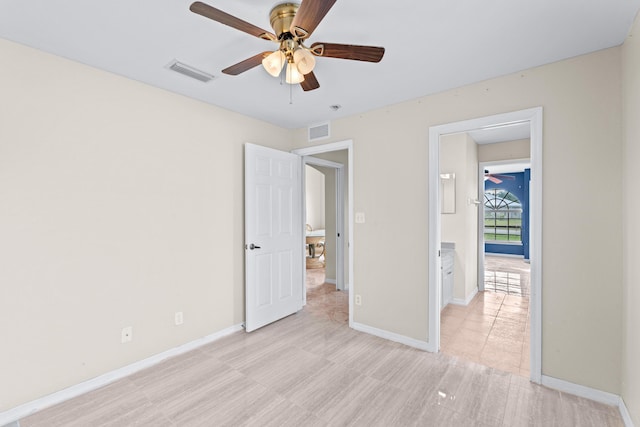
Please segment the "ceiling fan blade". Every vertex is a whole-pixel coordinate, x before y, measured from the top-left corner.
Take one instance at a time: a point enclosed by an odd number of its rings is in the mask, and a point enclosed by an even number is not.
[[[502,180],[498,179],[491,175],[486,175],[487,179],[496,184],[498,184],[502,183]]]
[[[223,24],[239,30],[249,34],[266,40],[277,41],[277,37],[272,33],[240,19],[220,10],[201,2],[197,1],[191,4],[190,9],[193,12]]]
[[[319,56],[371,62],[379,62],[382,58],[385,52],[384,47],[364,46],[329,43],[315,43],[311,45],[310,50],[315,54]]]
[[[336,2],[336,0],[304,0],[299,7],[292,22],[290,32],[300,39],[305,39],[309,37],[331,8]]]
[[[244,60],[238,63],[224,69],[222,73],[230,75],[238,75],[244,72],[261,64],[263,59],[267,56],[273,52],[266,51]]]
[[[305,80],[299,84],[301,85],[301,86],[304,91],[308,91],[316,89],[320,87],[319,83],[316,78],[314,73],[310,72],[304,76]]]

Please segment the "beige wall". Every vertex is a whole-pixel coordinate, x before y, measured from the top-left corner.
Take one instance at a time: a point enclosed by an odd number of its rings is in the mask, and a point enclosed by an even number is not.
[[[442,137],[440,141],[440,173],[455,173],[456,177],[456,210],[454,214],[441,214],[441,241],[455,242],[454,285],[453,296],[457,303],[461,303],[476,292],[478,282],[477,259],[478,237],[477,239],[478,206],[468,204],[468,198],[477,199],[478,195],[478,176],[477,145],[465,132]]]
[[[417,99],[332,122],[332,137],[328,142],[350,139],[354,140],[354,210],[366,213],[367,223],[354,225],[354,292],[362,295],[362,306],[355,306],[354,321],[420,340],[426,340],[428,332],[428,247],[428,199],[428,130],[430,126],[539,106],[544,107],[543,200],[543,291],[542,360],[543,374],[613,393],[620,393],[621,303],[621,218],[614,213],[621,208],[621,126],[620,49],[614,48]],[[294,136],[298,146],[307,146],[305,129],[299,129]]]
[[[2,338],[5,343],[0,378],[14,388],[0,390],[0,411],[243,321],[243,234],[242,143],[252,142],[284,149],[308,146],[305,128],[292,132],[18,45],[0,39],[0,122],[0,233]],[[332,141],[354,139],[354,210],[366,213],[367,223],[356,224],[354,244],[355,292],[362,295],[363,306],[355,306],[355,321],[424,341],[428,330],[427,138],[429,126],[538,106],[544,107],[543,258],[543,374],[613,393],[622,393],[637,423],[640,414],[637,329],[638,271],[630,266],[637,257],[633,244],[640,233],[633,220],[637,208],[632,185],[625,188],[627,197],[625,231],[631,237],[625,241],[625,322],[622,318],[622,219],[614,214],[622,209],[622,115],[621,69],[625,77],[625,182],[637,182],[638,138],[638,41],[624,45],[625,67],[621,67],[620,49],[614,48],[417,99],[332,122]],[[135,341],[120,345],[120,329],[132,324]],[[172,313],[183,310],[186,324],[175,328]],[[625,324],[623,369],[619,361]]]
[[[250,142],[290,149],[290,131],[0,39],[0,154],[0,325],[3,347],[0,368],[0,412],[31,400],[240,323],[244,321],[243,178],[243,142]],[[121,328],[133,325],[133,343],[120,344]],[[184,311],[184,324],[177,328],[173,323],[175,311]]]
[[[640,240],[640,226],[637,215],[640,211],[640,200],[638,196],[638,185],[640,181],[640,103],[640,17],[637,16],[635,24],[622,50],[623,118],[623,229],[623,250],[624,278],[623,299],[624,303],[623,320],[624,329],[622,359],[622,396],[636,426],[640,426],[640,335],[639,331],[640,325],[640,275],[640,250],[637,245]]]
[[[511,141],[506,142],[485,144],[478,144],[478,161],[481,162],[500,161],[518,159],[528,159],[530,156],[530,139],[525,139],[521,140]]]
[[[311,226],[313,230],[321,229],[325,229],[325,177],[324,173],[313,166],[306,165],[305,170],[305,187],[306,209],[306,224]]]

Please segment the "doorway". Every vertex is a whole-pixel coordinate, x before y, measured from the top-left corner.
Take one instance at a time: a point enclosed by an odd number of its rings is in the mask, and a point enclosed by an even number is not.
[[[304,310],[315,317],[343,324],[348,324],[348,291],[345,286],[344,268],[345,262],[344,249],[344,225],[345,221],[344,198],[345,193],[344,182],[344,172],[347,161],[345,149],[325,155],[331,159],[309,156],[303,156],[305,175],[305,241],[305,253],[306,257],[305,268]]]
[[[529,232],[529,201],[528,184],[530,173],[529,159],[487,161],[491,159],[509,158],[515,155],[529,156],[529,126],[527,122],[518,133],[511,130],[498,135],[494,130],[489,139],[480,132],[472,132],[441,137],[441,168],[452,167],[450,158],[468,151],[466,164],[458,165],[467,171],[454,170],[461,191],[465,191],[465,182],[470,193],[463,194],[475,200],[462,204],[458,211],[443,215],[441,224],[443,245],[455,240],[455,249],[449,251],[448,256],[455,255],[455,293],[457,298],[451,299],[443,298],[444,303],[441,312],[441,352],[524,377],[530,377],[530,353],[529,312],[530,266],[528,262]],[[447,281],[443,281],[443,292],[447,286]],[[459,140],[467,143],[460,148]],[[443,259],[443,273],[446,265]]]
[[[526,124],[530,135],[531,182],[530,191],[531,208],[530,213],[531,235],[529,251],[531,262],[530,317],[530,380],[540,383],[541,377],[541,246],[542,226],[541,221],[542,155],[542,107],[431,127],[429,133],[429,303],[429,330],[428,345],[430,350],[436,352],[440,350],[440,318],[442,283],[441,273],[442,259],[441,198],[440,174],[448,172],[440,169],[440,140],[442,136],[481,130],[488,131],[502,129],[512,126]],[[463,199],[470,204],[481,204],[478,198],[471,197]],[[483,226],[478,228],[478,233],[485,228]],[[478,273],[482,267],[478,262]],[[484,267],[482,263],[483,276]]]
[[[329,215],[335,215],[335,227],[330,236],[326,235],[329,231],[325,229],[325,261],[333,260],[334,269],[329,272],[328,283],[329,287],[333,287],[333,291],[342,293],[339,297],[347,299],[348,323],[351,328],[353,324],[353,296],[350,290],[354,283],[352,262],[353,256],[353,204],[352,200],[353,188],[353,178],[352,165],[353,161],[352,140],[322,145],[291,151],[295,154],[302,156],[304,166],[308,164],[324,171],[326,176],[333,177],[333,183],[329,180],[329,187],[334,187],[332,199],[335,206],[334,213]],[[301,226],[306,245],[307,226],[304,214]],[[306,283],[306,259],[303,271],[303,283]],[[302,208],[304,213],[306,208],[304,201]],[[307,303],[306,286],[304,300]],[[330,199],[325,199],[326,205]],[[322,282],[327,282],[326,277]]]

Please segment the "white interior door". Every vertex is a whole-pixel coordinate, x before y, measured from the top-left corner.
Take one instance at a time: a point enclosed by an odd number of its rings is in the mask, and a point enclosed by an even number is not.
[[[302,308],[302,268],[304,260],[304,249],[302,237],[301,196],[301,159],[297,155],[252,144],[245,144],[245,283],[246,315],[245,328],[249,332],[294,313]]]

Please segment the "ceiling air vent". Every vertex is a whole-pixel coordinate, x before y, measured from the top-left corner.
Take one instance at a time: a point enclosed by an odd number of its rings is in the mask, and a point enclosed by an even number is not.
[[[329,122],[310,126],[308,128],[308,141],[310,142],[319,140],[329,138],[330,134],[330,127]]]
[[[214,76],[178,61],[176,59],[167,65],[167,68],[181,74],[200,81],[206,83],[214,79]]]

